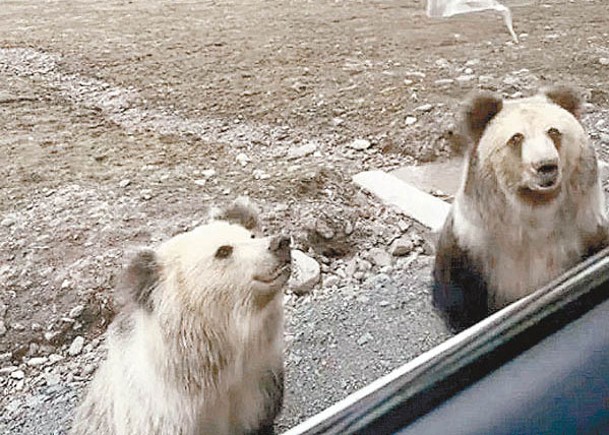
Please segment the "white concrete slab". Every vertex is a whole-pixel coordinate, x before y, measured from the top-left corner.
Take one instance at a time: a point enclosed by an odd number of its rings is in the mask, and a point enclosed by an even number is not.
[[[396,207],[405,214],[436,232],[442,227],[450,208],[450,204],[411,185],[403,181],[396,176],[380,170],[359,173],[353,177],[353,181],[358,185],[376,196],[385,203]]]
[[[415,166],[406,166],[390,172],[390,174],[394,175],[403,181],[425,192],[429,193],[432,191],[439,191],[452,196],[456,194],[461,182],[463,171],[464,160],[455,158],[447,161],[436,162]]]

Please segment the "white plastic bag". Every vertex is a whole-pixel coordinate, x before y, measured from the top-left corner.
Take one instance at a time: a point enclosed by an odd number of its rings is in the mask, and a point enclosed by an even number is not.
[[[510,9],[502,4],[497,0],[428,0],[427,5],[427,16],[434,18],[441,18],[448,17],[459,14],[489,10],[494,10],[502,14],[505,23],[514,41],[518,44],[518,39],[513,29],[511,12]]]

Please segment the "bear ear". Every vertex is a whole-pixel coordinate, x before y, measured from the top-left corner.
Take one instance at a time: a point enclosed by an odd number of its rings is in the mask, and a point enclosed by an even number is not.
[[[248,198],[240,197],[227,207],[216,212],[214,218],[218,220],[223,220],[231,223],[238,224],[249,230],[254,230],[259,228],[259,224],[258,211],[256,207]]]
[[[157,286],[160,280],[160,265],[156,253],[152,250],[146,249],[137,253],[131,261],[120,280],[119,288],[122,292],[123,303],[128,304],[133,302],[149,311],[153,310],[152,295],[153,291]]]
[[[477,143],[481,137],[487,125],[503,108],[503,101],[499,96],[491,92],[485,91],[478,91],[470,97],[465,106],[463,114],[464,124],[464,131]]]
[[[583,104],[581,93],[574,88],[566,85],[559,85],[543,89],[542,92],[549,100],[558,105],[572,114],[578,119],[580,118]]]

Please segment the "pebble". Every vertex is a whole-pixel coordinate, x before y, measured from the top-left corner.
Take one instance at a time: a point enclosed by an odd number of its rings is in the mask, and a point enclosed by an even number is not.
[[[1,226],[6,227],[10,227],[16,223],[16,219],[13,217],[9,216],[5,218],[0,222],[0,224]]]
[[[355,140],[349,144],[349,147],[356,150],[360,150],[360,151],[368,149],[371,145],[370,141],[369,141],[365,139],[357,139]]]
[[[247,164],[250,160],[248,156],[244,153],[239,153],[236,157],[237,162],[239,162],[240,163],[242,167],[246,166]]]
[[[124,179],[119,182],[119,187],[121,188],[125,188],[131,184],[131,180],[129,179]]]
[[[391,246],[390,251],[391,255],[396,256],[403,256],[409,254],[415,247],[413,241],[408,237],[400,237],[393,242]]]
[[[417,118],[412,116],[407,116],[405,120],[406,125],[409,126],[415,124],[417,122]]]
[[[32,358],[27,361],[27,365],[35,367],[36,366],[40,366],[44,364],[48,361],[48,358],[46,357],[35,357],[33,358]]]
[[[61,378],[59,374],[55,373],[45,373],[44,376],[47,385],[50,386],[58,385],[61,380]]]
[[[357,344],[360,346],[362,346],[372,340],[373,340],[373,336],[368,332],[366,332],[357,340]]]
[[[608,58],[603,57],[599,58],[599,63],[604,66],[609,66],[609,58]]]
[[[10,374],[15,371],[19,369],[18,368],[17,366],[8,366],[6,367],[0,368],[0,375],[9,374]]]
[[[21,370],[15,370],[10,373],[10,377],[14,379],[18,379],[19,380],[24,378],[25,377],[25,373]]]
[[[384,307],[389,306],[390,304],[390,302],[386,300],[383,300],[379,302],[379,306]]]
[[[287,160],[291,160],[304,157],[313,153],[317,150],[317,144],[314,142],[309,142],[303,145],[296,148],[290,148],[287,155]]]
[[[201,187],[205,185],[207,181],[206,179],[196,179],[195,181],[194,179],[194,184],[198,185],[196,186],[201,186]]]
[[[70,318],[74,319],[79,317],[83,312],[85,307],[82,305],[78,305],[76,306],[70,310],[69,315]]]
[[[455,80],[451,79],[440,79],[435,81],[434,80],[434,84],[438,86],[448,86],[453,84]]]
[[[201,175],[206,178],[211,178],[216,175],[216,170],[214,169],[209,169],[201,171]]]
[[[455,79],[460,84],[468,83],[474,80],[476,76],[472,75],[461,75]]]
[[[7,329],[3,320],[0,320],[0,337],[4,335],[7,331]]]
[[[609,134],[600,132],[602,133],[599,134],[599,140],[604,144],[609,144]]]
[[[424,104],[415,108],[414,111],[424,112],[428,112],[432,110],[433,109],[433,105],[428,103],[426,104]]]
[[[57,354],[52,354],[48,356],[49,364],[54,364],[64,359],[65,358],[61,355]]]
[[[407,222],[403,220],[399,220],[397,223],[397,225],[399,229],[401,232],[405,232],[411,227],[411,223]]]
[[[270,175],[263,170],[259,169],[255,169],[252,174],[254,179],[257,180],[264,180],[269,179],[272,177]]]
[[[315,260],[299,250],[292,250],[292,274],[288,285],[296,295],[303,295],[310,292],[320,280],[321,270],[319,263]]]
[[[73,341],[70,346],[68,350],[69,355],[74,356],[80,354],[83,348],[84,344],[84,338],[81,336],[77,336]]]
[[[384,250],[380,248],[374,248],[370,250],[368,256],[369,260],[374,264],[380,267],[389,266],[391,263],[391,256]]]
[[[337,276],[335,275],[331,275],[326,278],[323,281],[324,286],[328,288],[335,286],[337,286],[340,281],[340,278]]]

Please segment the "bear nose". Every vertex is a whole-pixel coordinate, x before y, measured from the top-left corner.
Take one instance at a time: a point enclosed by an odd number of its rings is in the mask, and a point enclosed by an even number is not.
[[[552,161],[544,161],[546,162],[541,162],[535,166],[535,170],[542,180],[543,187],[549,187],[555,182],[558,177],[559,168],[557,163]]]
[[[286,236],[282,235],[281,236],[277,236],[272,239],[270,243],[269,250],[279,258],[286,261],[290,260],[291,256],[290,246],[291,246],[291,238]]]

